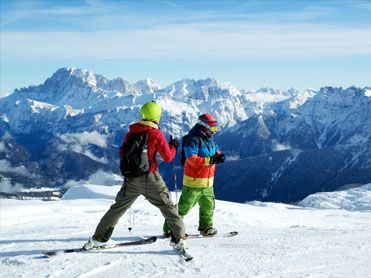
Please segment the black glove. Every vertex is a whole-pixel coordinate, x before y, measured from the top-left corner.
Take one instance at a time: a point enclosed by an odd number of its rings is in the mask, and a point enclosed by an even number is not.
[[[169,141],[169,145],[170,145],[174,146],[176,150],[177,150],[177,149],[179,145],[179,143],[177,139],[173,138],[173,137],[171,134]]]
[[[225,159],[225,155],[220,153],[216,153],[211,157],[210,158],[210,164],[215,164],[224,163]]]

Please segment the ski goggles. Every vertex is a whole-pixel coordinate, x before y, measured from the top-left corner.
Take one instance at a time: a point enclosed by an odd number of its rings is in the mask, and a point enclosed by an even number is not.
[[[209,127],[210,130],[214,133],[218,131],[218,126],[213,126]]]
[[[210,126],[202,121],[199,121],[199,124],[207,128],[214,133],[218,131],[218,126],[216,122],[215,121],[215,125],[211,126]]]

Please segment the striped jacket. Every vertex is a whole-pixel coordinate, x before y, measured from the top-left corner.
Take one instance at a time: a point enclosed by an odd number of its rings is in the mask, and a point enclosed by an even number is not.
[[[213,186],[214,177],[215,169],[216,168],[215,164],[210,164],[210,157],[220,151],[218,146],[212,137],[210,138],[202,131],[203,127],[197,124],[190,130],[189,135],[185,141],[184,148],[186,160],[185,159],[184,170],[183,185],[190,187],[209,187]]]

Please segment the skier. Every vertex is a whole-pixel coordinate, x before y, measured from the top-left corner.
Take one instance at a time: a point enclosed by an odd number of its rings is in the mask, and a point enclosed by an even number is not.
[[[193,127],[183,141],[183,145],[185,157],[183,184],[182,192],[178,204],[178,210],[181,217],[184,217],[198,202],[199,206],[199,225],[198,229],[203,236],[213,236],[217,234],[217,230],[213,226],[213,213],[215,206],[215,198],[213,188],[214,173],[216,168],[215,164],[224,163],[225,157],[220,151],[218,146],[214,140],[213,135],[218,129],[218,125],[216,119],[210,114],[202,114],[198,119],[198,123]],[[170,237],[170,232],[169,223],[166,219],[163,227],[164,237]]]
[[[171,244],[175,249],[184,250],[184,245],[183,240],[185,237],[185,230],[183,220],[179,215],[177,209],[171,200],[169,192],[157,169],[158,164],[156,158],[157,151],[160,154],[164,161],[169,162],[173,160],[176,154],[178,145],[178,141],[171,137],[168,144],[163,134],[159,129],[159,123],[162,113],[160,105],[153,101],[145,104],[140,108],[141,120],[134,124],[130,125],[129,130],[124,139],[125,143],[134,134],[140,132],[147,132],[147,149],[149,168],[149,172],[139,177],[129,178],[125,177],[123,185],[120,191],[118,192],[114,203],[99,222],[94,234],[83,247],[85,249],[91,249],[95,247],[113,246],[115,242],[110,239],[115,226],[122,215],[128,210],[139,195],[144,195],[146,199],[160,210],[170,227],[171,233]],[[120,148],[120,158],[123,155]]]

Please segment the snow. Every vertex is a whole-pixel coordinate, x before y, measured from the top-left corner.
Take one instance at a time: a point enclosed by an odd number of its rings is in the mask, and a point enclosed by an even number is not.
[[[3,113],[5,114],[3,114],[0,116],[0,120],[2,120],[4,122],[9,123],[9,117],[8,119],[7,114]]]
[[[85,253],[64,254],[54,258],[44,258],[41,252],[82,246],[92,234],[99,220],[113,202],[114,197],[120,186],[104,186],[89,184],[81,184],[69,189],[62,200],[46,202],[35,200],[22,200],[0,199],[1,210],[0,235],[1,255],[0,262],[0,277],[249,277],[370,277],[371,269],[369,258],[371,254],[371,211],[369,206],[363,206],[360,200],[371,203],[370,184],[359,188],[364,194],[352,194],[353,189],[347,191],[353,205],[349,211],[345,205],[338,209],[318,209],[313,207],[307,208],[275,203],[253,202],[242,204],[216,200],[215,225],[221,233],[235,230],[239,231],[239,235],[232,238],[211,238],[186,240],[186,246],[195,259],[188,263],[183,262],[170,246],[168,239],[160,239],[154,244]],[[113,234],[113,239],[119,241],[127,241],[149,236],[161,234],[163,218],[158,210],[141,197],[133,204],[134,221],[132,233],[128,233],[129,221],[129,213],[125,214],[120,220]],[[185,218],[186,229],[190,233],[197,233],[198,208],[194,208]],[[343,202],[339,195],[328,195],[327,200]]]
[[[304,207],[310,207],[328,209],[335,209],[356,210],[360,210],[362,211],[367,210],[371,210],[371,183],[357,188],[347,190],[331,192],[323,192],[314,194],[307,197],[298,204]]]
[[[261,93],[257,92],[255,93],[247,94],[246,97],[246,99],[250,100],[252,102],[259,102],[264,103],[275,102],[279,102],[285,100],[289,98],[289,96],[281,95],[276,95],[268,93]]]
[[[35,100],[27,99],[27,100],[31,107],[32,111],[32,113],[40,113],[40,110],[48,110],[53,111],[59,108],[58,106],[47,103],[36,101]]]
[[[74,109],[70,106],[68,105],[64,105],[65,111],[66,109],[65,118],[68,116],[73,117],[81,113],[84,113],[84,109]]]

